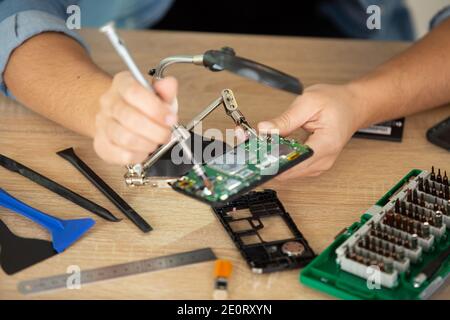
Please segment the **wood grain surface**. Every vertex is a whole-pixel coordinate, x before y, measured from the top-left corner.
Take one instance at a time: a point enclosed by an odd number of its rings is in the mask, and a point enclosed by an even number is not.
[[[0,270],[0,299],[208,299],[212,297],[213,285],[213,263],[207,263],[87,285],[80,290],[64,290],[24,297],[17,290],[17,282],[24,280],[64,273],[69,265],[79,265],[83,270],[211,246],[219,257],[232,260],[235,269],[230,282],[230,299],[327,299],[331,297],[299,284],[299,270],[263,275],[253,274],[208,206],[167,189],[140,188],[132,189],[126,187],[123,180],[124,169],[106,164],[96,157],[90,140],[69,131],[33,113],[12,101],[0,99],[0,152],[25,164],[122,216],[111,203],[72,167],[54,153],[68,147],[74,147],[82,158],[152,224],[154,231],[144,235],[127,218],[119,223],[109,223],[96,217],[97,224],[85,237],[64,253],[12,276],[8,276]],[[337,233],[354,222],[393,185],[413,168],[429,169],[432,165],[450,170],[450,153],[427,142],[425,136],[426,130],[450,114],[450,107],[446,106],[407,118],[403,143],[396,143],[353,139],[344,150],[332,170],[320,177],[280,183],[273,180],[263,186],[277,191],[281,200],[315,251],[319,253],[331,243]],[[147,70],[155,66],[160,59],[174,54],[199,54],[209,49],[217,49],[227,45],[235,48],[238,54],[264,63],[300,77],[306,86],[318,83],[342,83],[368,71],[406,48],[408,43],[353,41],[281,37],[140,31],[123,33],[124,38],[142,70]],[[185,123],[204,107],[218,97],[221,90],[228,87],[234,90],[242,111],[252,123],[271,118],[287,108],[293,99],[291,95],[267,88],[225,73],[212,73],[195,66],[177,66],[168,71],[180,80],[180,119]],[[18,175],[0,168],[0,186],[25,202],[43,211],[64,218],[94,216],[84,210]],[[126,69],[107,41],[94,30],[84,30],[83,34],[91,47],[94,60],[111,74]],[[49,239],[45,231],[27,220],[4,209],[0,209],[0,217],[17,235]],[[220,111],[216,111],[205,123],[203,127],[232,128],[234,124]],[[450,298],[450,289],[448,285],[435,298]],[[292,137],[302,138],[300,133]]]

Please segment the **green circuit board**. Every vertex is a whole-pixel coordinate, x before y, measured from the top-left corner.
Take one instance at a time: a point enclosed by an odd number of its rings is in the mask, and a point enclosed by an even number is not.
[[[278,136],[273,136],[259,140],[255,139],[250,139],[202,166],[213,186],[212,190],[206,188],[201,178],[192,170],[173,183],[172,186],[175,190],[192,197],[210,204],[219,204],[228,202],[247,192],[310,157],[313,153],[309,147],[301,144],[295,140],[283,138]]]
[[[450,275],[450,237],[449,192],[448,177],[438,179],[434,173],[420,170],[413,170],[375,204],[362,215],[361,219],[350,226],[337,236],[334,242],[327,248],[300,273],[300,281],[306,285],[343,299],[387,299],[391,300],[406,299],[427,299],[442,286]],[[427,277],[423,278],[424,273]]]

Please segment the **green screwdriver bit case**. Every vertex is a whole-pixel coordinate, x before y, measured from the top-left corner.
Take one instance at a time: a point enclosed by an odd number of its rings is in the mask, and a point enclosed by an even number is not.
[[[336,297],[344,299],[392,300],[407,299],[427,299],[439,289],[450,275],[450,258],[448,253],[450,246],[450,232],[449,199],[445,199],[438,196],[433,196],[424,192],[424,183],[432,183],[430,172],[419,170],[412,170],[375,204],[361,216],[360,221],[354,223],[337,236],[332,244],[328,247],[305,268],[301,271],[300,280],[303,284]],[[404,259],[393,260],[384,256],[385,252],[380,251],[381,255],[376,252],[366,251],[361,245],[365,239],[369,239],[369,235],[377,235],[381,237],[374,240],[380,246],[385,245],[395,252],[396,259],[400,256]],[[381,263],[382,268],[378,278],[373,277],[373,272],[368,271],[368,264],[363,262],[358,255],[359,261],[352,260],[347,257],[354,258],[356,248],[360,254],[365,253],[368,258],[387,263]],[[398,221],[406,221],[404,226],[399,224],[397,229],[388,225],[389,219],[386,214],[396,212],[396,201],[405,202],[404,217],[400,217]],[[408,227],[417,225],[409,217],[418,218],[417,212],[428,217],[430,222],[419,221],[423,231],[418,240],[418,245],[413,249],[413,236],[417,239],[416,228],[413,232]],[[430,277],[420,283],[416,283],[417,277],[431,263],[438,266]],[[438,191],[446,187],[448,196],[448,181],[446,186],[442,183],[435,182],[432,186]],[[391,245],[382,239],[388,231],[394,234],[389,240],[395,243]],[[417,210],[414,202],[425,205],[424,209],[420,210],[420,205]],[[391,266],[394,260],[394,268],[387,270],[388,262]],[[381,285],[374,285],[373,280],[382,281]],[[404,242],[397,245],[394,239]],[[411,199],[413,190],[415,199]],[[406,247],[400,248],[403,243]],[[428,224],[425,229],[424,224]],[[426,230],[430,230],[429,235]]]

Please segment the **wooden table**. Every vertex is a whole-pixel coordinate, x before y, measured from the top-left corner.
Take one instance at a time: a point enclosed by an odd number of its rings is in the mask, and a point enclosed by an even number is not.
[[[213,263],[207,263],[87,285],[80,290],[66,290],[32,296],[22,296],[16,289],[17,283],[22,280],[64,273],[69,265],[77,265],[84,269],[99,267],[210,246],[220,258],[232,259],[235,270],[230,285],[230,297],[234,299],[306,299],[329,298],[328,296],[299,284],[299,271],[293,271],[262,275],[252,274],[230,239],[207,205],[187,198],[169,189],[156,190],[151,188],[129,189],[123,183],[124,168],[104,164],[94,153],[91,141],[36,115],[15,103],[3,99],[0,103],[0,152],[22,162],[93,200],[120,215],[114,207],[69,164],[54,153],[66,147],[75,147],[81,157],[90,165],[139,212],[153,225],[154,231],[145,235],[126,219],[116,224],[97,219],[97,225],[90,233],[66,252],[13,276],[7,276],[0,270],[0,298],[95,299],[123,298],[128,299],[210,299],[213,286]],[[332,170],[320,177],[284,183],[270,182],[264,186],[277,190],[280,198],[317,254],[332,242],[338,232],[355,221],[397,181],[413,168],[429,169],[433,165],[450,170],[449,153],[427,142],[425,138],[426,130],[450,114],[450,107],[444,107],[407,118],[403,143],[394,143],[353,139],[345,149]],[[341,83],[364,73],[407,47],[406,43],[325,40],[301,38],[158,32],[124,32],[128,45],[143,70],[154,67],[160,59],[173,54],[195,54],[227,45],[234,47],[239,54],[299,76],[307,86],[316,83]],[[223,88],[233,88],[243,112],[252,123],[273,117],[286,108],[294,98],[290,95],[267,88],[225,73],[214,74],[192,66],[179,66],[169,71],[180,79],[181,120],[185,122],[218,96]],[[84,210],[17,175],[0,168],[1,186],[24,201],[46,212],[65,218],[93,216]],[[104,38],[93,30],[82,31],[92,48],[94,59],[109,72],[114,73],[125,68]],[[1,217],[14,232],[20,235],[49,239],[45,231],[21,217],[0,208]],[[231,128],[233,123],[217,110],[206,122],[206,127]],[[450,289],[448,285],[437,297],[450,298]]]

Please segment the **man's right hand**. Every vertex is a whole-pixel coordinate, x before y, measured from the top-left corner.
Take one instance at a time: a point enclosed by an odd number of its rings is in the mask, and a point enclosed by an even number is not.
[[[127,165],[141,162],[160,145],[168,142],[171,136],[171,126],[177,122],[177,116],[172,109],[171,105],[177,95],[177,81],[173,78],[166,78],[155,83],[154,88],[156,94],[148,90],[139,84],[129,72],[121,72],[114,77],[111,87],[100,99],[100,110],[96,117],[96,130],[94,140],[94,148],[100,158],[112,164]]]

